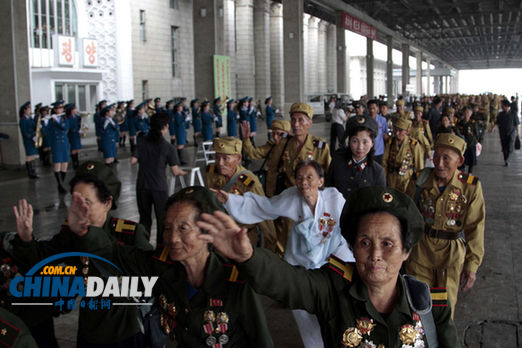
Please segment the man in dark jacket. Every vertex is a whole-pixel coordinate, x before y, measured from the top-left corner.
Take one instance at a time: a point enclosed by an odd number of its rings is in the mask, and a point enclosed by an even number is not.
[[[504,156],[505,166],[509,166],[509,156],[513,151],[514,144],[515,138],[518,134],[518,126],[520,123],[518,116],[512,111],[510,102],[506,99],[501,102],[502,111],[498,114],[495,125],[494,127],[498,126],[502,149],[503,154]]]

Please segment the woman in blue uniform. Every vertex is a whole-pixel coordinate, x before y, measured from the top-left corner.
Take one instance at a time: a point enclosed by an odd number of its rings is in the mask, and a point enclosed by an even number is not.
[[[65,109],[67,118],[69,121],[69,127],[68,138],[70,143],[71,149],[71,155],[73,167],[76,170],[79,166],[79,153],[82,148],[80,132],[81,128],[81,118],[78,112],[77,106],[73,103],[67,105]]]
[[[170,137],[170,143],[173,145],[177,144],[176,143],[176,124],[175,119],[174,100],[172,99],[166,102],[165,106],[165,110],[169,116],[168,129]]]
[[[269,96],[269,97],[265,99],[265,106],[266,104],[265,110],[266,118],[267,130],[268,128],[270,133],[271,132],[272,122],[275,116],[275,111],[273,107],[273,100],[271,96]]]
[[[114,119],[115,112],[114,103],[105,107],[100,113],[102,125],[101,136],[101,141],[105,163],[107,166],[112,167],[114,164],[117,154],[117,149],[116,145],[119,140],[119,131],[118,126]]]
[[[136,147],[136,130],[135,126],[134,107],[134,100],[130,100],[127,102],[126,113],[126,118],[128,123],[129,133],[129,137],[131,154],[135,153]]]
[[[149,131],[150,127],[150,120],[148,115],[146,112],[147,104],[144,102],[137,106],[135,110],[134,115],[135,123],[134,121],[136,131],[136,135],[141,135],[139,134],[147,135]]]
[[[214,98],[213,109],[214,116],[216,120],[215,122],[216,126],[216,137],[220,137],[220,134],[223,123],[221,111],[221,97]]]
[[[249,121],[249,115],[248,110],[249,112],[248,103],[248,97],[243,97],[245,98],[240,99],[238,104],[237,106],[237,110],[239,114],[239,124],[240,124],[244,121]],[[242,139],[242,135],[241,132],[239,133],[240,139]]]
[[[19,124],[21,132],[26,155],[26,165],[27,173],[29,178],[34,179],[38,178],[36,171],[36,165],[35,161],[38,151],[35,146],[36,138],[37,118],[36,120],[31,117],[31,104],[29,100],[20,107],[19,112]]]
[[[200,114],[202,125],[203,141],[212,141],[213,139],[213,131],[212,127],[213,121],[213,117],[211,113],[209,112],[210,106],[208,101],[204,101],[201,105],[200,110]]]
[[[69,156],[70,152],[70,145],[67,133],[69,130],[69,121],[65,116],[63,104],[63,99],[52,104],[53,106],[51,118],[49,124],[49,133],[51,146],[52,160],[54,167],[54,173],[57,183],[59,193],[64,194],[67,192],[64,186],[68,163],[70,160]]]
[[[176,134],[177,143],[178,143],[177,147],[177,151],[180,162],[182,165],[187,163],[184,160],[183,155],[184,147],[186,143],[186,117],[183,111],[183,106],[181,102],[178,102],[174,107],[174,115]]]
[[[237,124],[238,114],[235,109],[236,104],[234,99],[230,99],[227,103],[227,132],[228,136],[233,136],[233,137],[237,136]]]
[[[43,165],[49,167],[51,166],[51,148],[49,136],[49,120],[50,122],[49,106],[43,106],[39,109],[40,117],[40,121],[41,127],[40,131],[42,136],[42,143],[41,147],[42,153],[43,158],[42,159]]]
[[[106,100],[102,100],[97,104],[96,111],[93,117],[93,120],[95,128],[95,132],[97,143],[99,153],[100,152],[102,152],[101,141],[101,118],[100,114],[102,109],[106,106],[107,102]]]
[[[253,145],[255,146],[255,141],[254,141],[257,129],[257,111],[255,106],[255,102],[253,96],[248,99],[249,104],[248,115],[248,120],[250,124],[250,131],[251,135],[250,139]]]
[[[117,105],[116,114],[118,115],[117,119],[119,120],[118,123],[120,134],[119,146],[121,147],[125,147],[126,139],[129,132],[129,123],[127,117],[126,106],[126,102],[122,101],[119,101]]]
[[[193,136],[194,144],[197,148],[197,138],[201,133],[201,119],[198,110],[199,106],[198,99],[194,99],[190,102],[190,106],[192,115],[192,121],[194,133]]]

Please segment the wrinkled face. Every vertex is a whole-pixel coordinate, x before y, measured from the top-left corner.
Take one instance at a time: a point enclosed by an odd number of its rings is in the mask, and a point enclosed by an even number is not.
[[[409,253],[403,250],[401,235],[401,226],[399,220],[394,216],[386,212],[378,212],[361,217],[357,231],[357,235],[353,247],[353,252],[358,273],[362,280],[366,285],[377,286],[384,285],[392,282],[396,282],[402,263],[408,258]]]
[[[464,158],[451,148],[443,146],[437,146],[435,149],[433,159],[435,170],[435,174],[437,178],[449,181],[453,176],[458,167],[462,165]]]
[[[237,154],[231,154],[215,153],[215,161],[216,167],[218,174],[223,175],[227,177],[232,177],[236,170],[238,165],[241,160],[241,155]]]
[[[312,121],[306,114],[298,112],[291,114],[291,125],[294,135],[298,136],[299,135],[304,135],[308,134],[308,130],[311,126],[312,125]]]
[[[288,133],[282,130],[278,129],[274,129],[272,133],[274,141],[275,144],[279,144],[282,138],[284,138],[288,136]]]
[[[370,116],[375,117],[378,111],[378,107],[377,104],[373,104],[373,103],[368,105],[368,111],[370,115]]]
[[[370,135],[370,131],[364,130],[358,132],[354,135],[349,137],[349,144],[352,155],[356,161],[360,161],[366,157],[370,151],[374,144],[374,142]]]
[[[402,113],[404,110],[404,105],[399,105],[397,104],[396,106],[397,112]]]
[[[394,126],[394,132],[396,139],[400,142],[402,142],[406,137],[408,133],[408,130],[405,130]]]
[[[313,193],[316,194],[319,190],[319,189],[324,183],[324,178],[320,178],[318,174],[315,169],[311,166],[305,166],[300,168],[296,175],[296,184],[297,188],[301,195],[305,196],[309,195]]]
[[[112,199],[105,203],[100,201],[97,195],[97,188],[91,183],[87,183],[79,182],[74,185],[73,192],[79,193],[82,198],[84,198],[86,203],[90,207],[90,212],[88,217],[90,224],[96,226],[101,227],[105,222],[107,215],[111,208],[112,204]]]
[[[164,223],[164,242],[168,249],[170,258],[175,261],[182,261],[208,251],[206,242],[199,240],[198,236],[201,232],[196,223],[199,213],[198,209],[193,205],[189,203],[178,203],[168,208]]]

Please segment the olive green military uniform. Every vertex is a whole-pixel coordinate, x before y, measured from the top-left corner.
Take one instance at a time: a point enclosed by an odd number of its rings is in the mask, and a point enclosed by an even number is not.
[[[391,114],[391,116],[393,120],[398,119],[412,120],[413,116],[412,116],[411,112],[407,111],[402,111],[404,112],[395,112]]]
[[[299,161],[307,159],[312,159],[319,163],[323,168],[325,173],[327,172],[331,159],[329,147],[326,141],[310,134],[309,133],[302,147],[298,149],[297,141],[295,137],[290,138],[282,155],[282,162],[280,170],[285,173],[286,177],[285,183],[287,187],[295,186],[295,180],[294,171]]]
[[[176,341],[179,347],[218,347],[208,343],[225,343],[220,347],[273,347],[273,343],[267,326],[261,302],[250,286],[247,285],[231,262],[211,252],[206,267],[204,284],[196,290],[188,283],[185,268],[181,263],[170,260],[167,248],[150,251],[145,251],[135,247],[123,246],[109,238],[101,229],[91,226],[88,233],[76,240],[76,246],[81,250],[95,253],[116,263],[129,275],[160,276],[153,290],[157,305],[160,310],[160,325],[163,331]]]
[[[29,330],[21,319],[0,306],[0,346],[10,348],[10,347],[17,348],[37,348],[38,346],[31,335]]]
[[[410,130],[408,135],[412,138],[416,139],[423,147],[426,156],[429,156],[431,150],[433,145],[433,139],[431,130],[429,125],[429,121],[425,120],[418,121],[413,119],[412,126]]]
[[[245,155],[253,159],[266,159],[265,168],[267,172],[266,181],[266,196],[270,197],[275,196],[278,170],[282,153],[288,138],[283,138],[277,145],[270,141],[268,141],[265,145],[258,147],[254,147],[249,138],[243,140],[243,150]]]
[[[415,190],[415,175],[421,171],[424,167],[424,151],[421,145],[414,139],[407,136],[400,145],[395,137],[388,139],[383,156],[382,166],[384,167],[386,174],[387,186],[394,188],[407,194],[413,197]]]
[[[132,306],[113,306],[108,310],[90,310],[86,308],[80,308],[80,313],[78,329],[78,337],[90,343],[97,344],[115,343],[135,335],[139,330],[136,307]],[[74,251],[72,248],[76,235],[70,231],[66,222],[58,234],[48,241],[36,241],[24,242],[17,235],[12,242],[14,255],[33,265],[49,256],[60,253]],[[101,231],[106,234],[107,238],[118,243],[136,246],[145,250],[153,250],[149,242],[149,234],[143,226],[131,221],[114,218],[109,215]],[[76,276],[107,276],[99,270],[91,261],[90,265],[87,260],[78,258],[69,258],[64,262],[77,267]]]
[[[246,169],[246,168],[240,165],[239,164],[233,176],[241,173],[234,184],[226,191],[234,194],[241,195],[246,192],[250,192],[264,196],[264,192],[261,184],[256,175]],[[258,226],[263,236],[265,243],[265,247],[271,250],[276,250],[276,246],[277,238],[274,225],[271,220],[268,220],[255,225],[246,225],[250,239],[255,246],[258,241],[258,234],[256,226]],[[214,164],[208,166],[205,179],[206,187],[216,189],[222,189],[227,183],[225,176],[218,174]]]
[[[434,171],[432,172],[424,185],[417,205],[424,217],[427,232],[416,247],[412,251],[407,264],[407,273],[412,275],[434,287],[446,287],[453,312],[456,304],[461,271],[468,271],[476,272],[482,261],[484,249],[485,206],[481,184],[477,177],[456,170],[455,174],[441,194],[437,185]]]
[[[346,263],[332,256],[329,263],[320,269],[310,270],[290,265],[269,251],[257,248],[252,258],[239,266],[239,271],[253,287],[256,292],[272,297],[292,309],[303,309],[316,315],[320,324],[322,337],[326,347],[356,347],[368,340],[376,346],[399,347],[405,344],[404,325],[410,325],[414,328],[420,328],[418,317],[408,304],[403,275],[399,275],[398,283],[400,294],[393,311],[387,316],[381,315],[371,303],[366,286],[359,277],[353,264]],[[440,347],[460,347],[444,291],[432,290],[432,311]],[[421,334],[418,340],[425,339]],[[412,348],[415,343],[410,341]]]

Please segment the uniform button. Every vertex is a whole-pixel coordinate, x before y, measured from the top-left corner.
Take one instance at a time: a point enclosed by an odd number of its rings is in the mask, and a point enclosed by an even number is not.
[[[188,327],[183,328],[186,330],[184,331],[188,331]]]
[[[189,311],[189,309],[187,308],[185,308],[185,313],[188,313]]]

